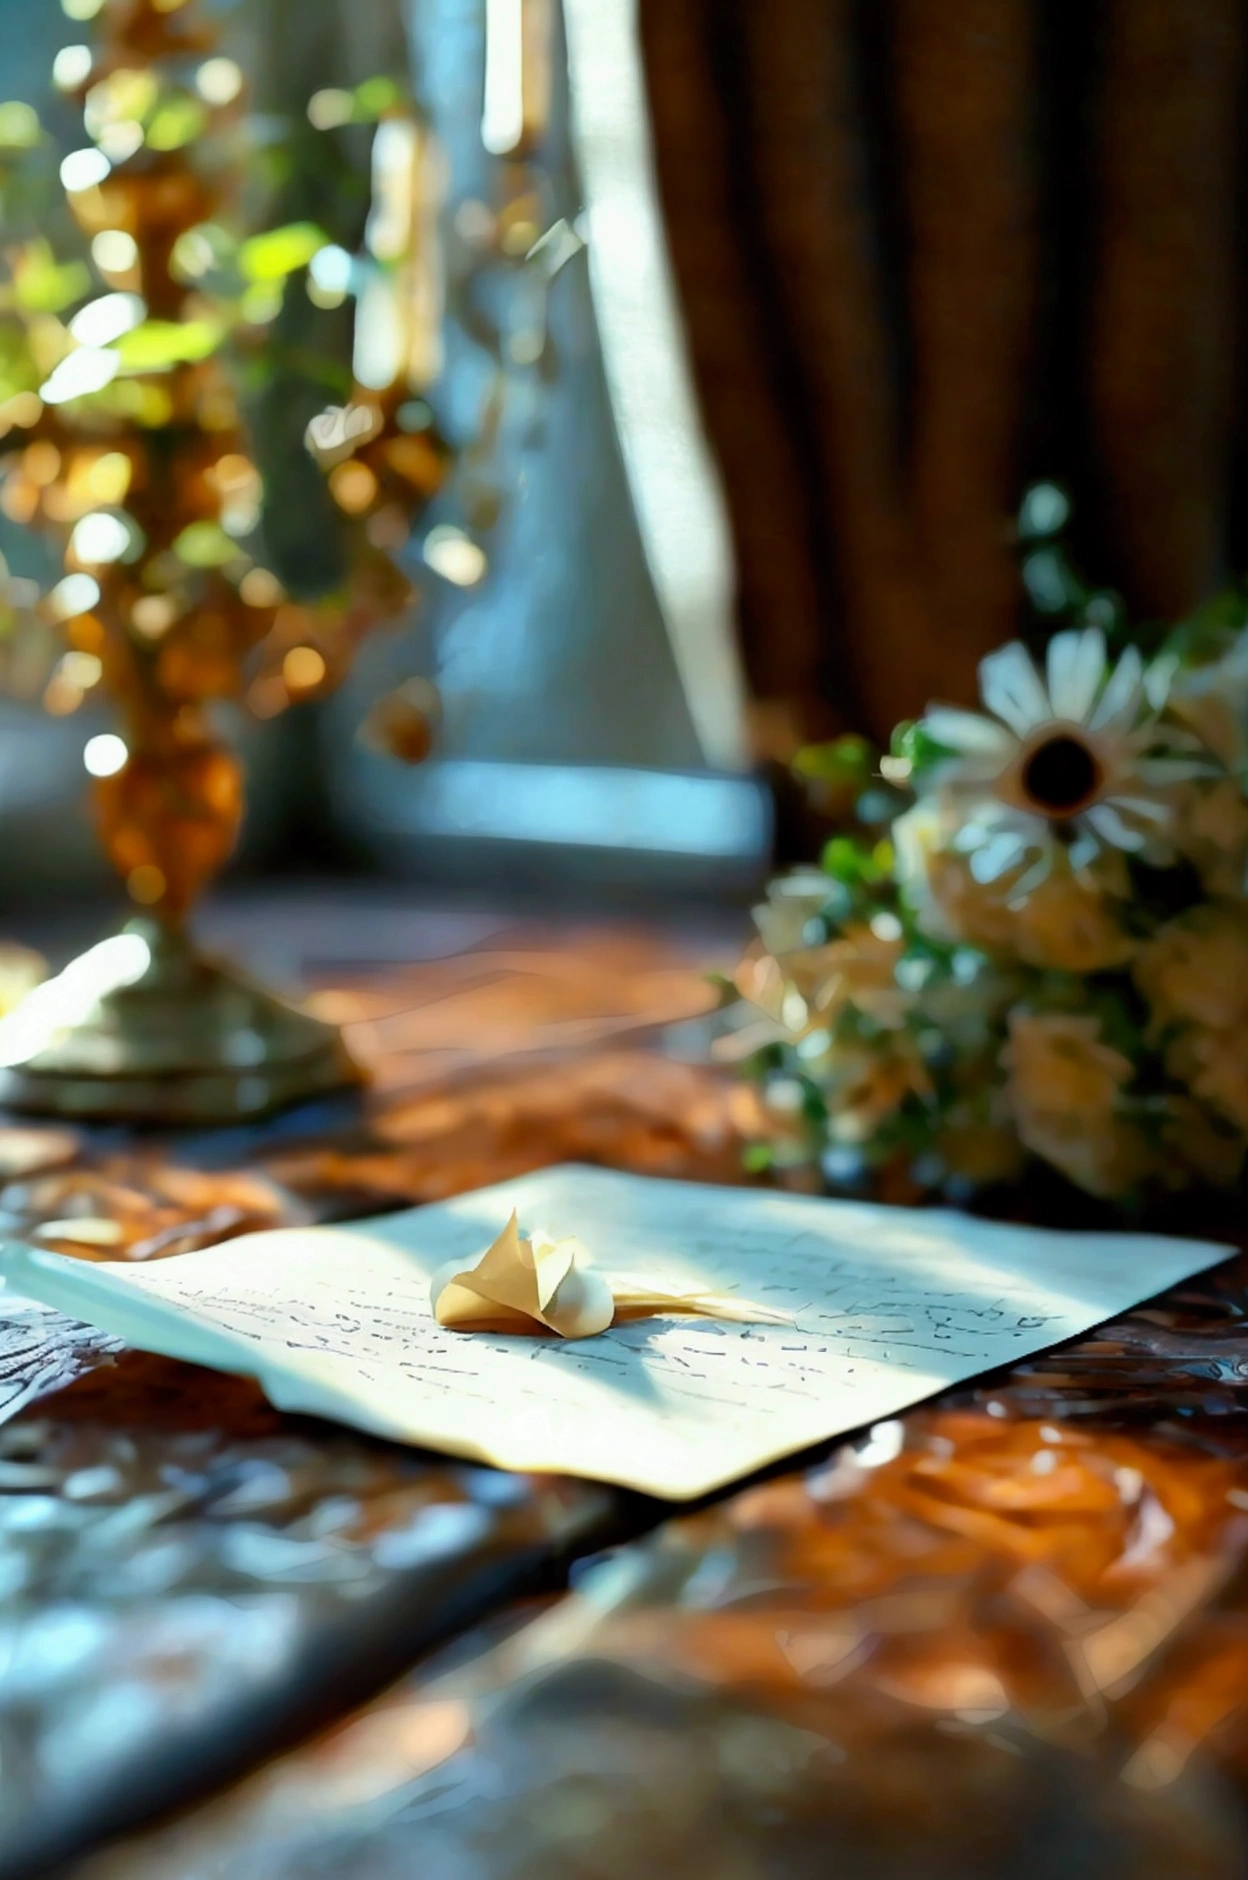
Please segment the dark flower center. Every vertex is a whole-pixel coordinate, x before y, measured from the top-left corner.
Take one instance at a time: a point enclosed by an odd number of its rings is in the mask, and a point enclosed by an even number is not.
[[[1026,760],[1022,773],[1022,785],[1028,796],[1041,810],[1053,816],[1071,815],[1082,807],[1095,793],[1101,781],[1101,768],[1094,754],[1085,743],[1067,734],[1059,734],[1038,746]]]

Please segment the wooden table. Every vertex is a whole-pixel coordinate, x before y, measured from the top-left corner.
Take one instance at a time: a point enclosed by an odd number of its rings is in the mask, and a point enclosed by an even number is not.
[[[33,1396],[0,1433],[0,1871],[10,1880],[56,1869],[97,1880],[617,1880],[688,1873],[717,1880],[855,1880],[1242,1875],[1248,1790],[1248,1445],[1242,1419],[1248,1265],[1237,1262],[1075,1345],[948,1397],[684,1516],[594,1486],[502,1476],[271,1412],[251,1386],[110,1348],[35,1311],[16,1320],[0,1355],[0,1388]],[[736,936],[423,922],[409,916],[406,967],[325,970],[320,997],[377,1065],[378,1089],[364,1112],[333,1106],[270,1131],[185,1143],[0,1135],[9,1181],[0,1197],[13,1232],[76,1216],[50,1242],[84,1257],[161,1257],[266,1223],[344,1217],[444,1195],[550,1161],[574,1159],[715,1181],[737,1179],[740,1092],[705,1064],[706,965],[730,960]]]

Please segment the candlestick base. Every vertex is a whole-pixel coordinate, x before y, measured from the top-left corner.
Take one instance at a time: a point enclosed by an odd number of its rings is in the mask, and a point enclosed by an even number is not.
[[[367,1081],[336,1028],[287,1003],[224,964],[202,957],[182,931],[142,917],[71,962],[63,972],[38,987],[0,1022],[0,1106],[21,1112],[70,1119],[193,1127],[248,1121],[305,1100]]]

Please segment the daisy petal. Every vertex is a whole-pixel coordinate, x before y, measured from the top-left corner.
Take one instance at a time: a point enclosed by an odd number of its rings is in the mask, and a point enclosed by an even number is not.
[[[988,884],[999,879],[1026,859],[1026,847],[1021,837],[1015,832],[1002,832],[971,852],[969,860],[970,873],[979,884]]]
[[[1205,758],[1158,756],[1140,759],[1135,766],[1135,775],[1146,784],[1159,787],[1219,775],[1218,766]]]
[[[1097,627],[1081,631],[1072,629],[1055,635],[1048,647],[1047,666],[1049,696],[1054,717],[1078,723],[1084,722],[1092,708],[1104,673],[1105,661],[1105,638]]]
[[[1116,794],[1106,800],[1119,814],[1160,825],[1169,822],[1171,813],[1167,805],[1151,799]]]
[[[1101,850],[1101,845],[1094,834],[1084,832],[1077,836],[1070,846],[1068,853],[1070,866],[1074,872],[1080,873],[1094,863]]]
[[[1030,894],[1044,884],[1050,873],[1051,857],[1046,852],[1042,854],[1011,888],[1007,904],[1012,911],[1016,911],[1023,905]]]
[[[1081,820],[1091,826],[1102,839],[1113,847],[1129,851],[1136,851],[1145,847],[1146,839],[1143,833],[1129,827],[1108,803],[1102,802],[1085,812]]]
[[[712,1054],[719,1062],[738,1063],[752,1056],[769,1045],[788,1043],[788,1035],[777,1022],[762,1022],[744,1026],[713,1041]]]
[[[1149,665],[1143,676],[1144,691],[1153,712],[1160,713],[1166,705],[1172,683],[1179,669],[1180,663],[1177,654],[1159,654]]]
[[[1044,833],[1045,825],[1039,819],[1031,817],[1012,806],[993,799],[988,799],[977,804],[973,811],[952,834],[951,845],[957,852],[966,853],[983,846],[1005,828],[1020,835],[1026,845],[1030,832]]]
[[[972,753],[1001,759],[1003,764],[1012,757],[1015,742],[1002,727],[985,715],[949,706],[934,705],[930,707],[922,722],[924,730],[938,744],[958,753]]]
[[[1143,663],[1138,648],[1132,645],[1127,648],[1108,679],[1101,697],[1087,722],[1092,729],[1126,729],[1135,722],[1144,693],[1143,680]]]
[[[982,659],[979,669],[981,695],[987,708],[1021,738],[1051,716],[1050,702],[1031,656],[1021,642],[1013,642]]]

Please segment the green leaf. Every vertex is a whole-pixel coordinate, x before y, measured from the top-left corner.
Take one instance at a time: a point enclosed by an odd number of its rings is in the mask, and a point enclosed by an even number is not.
[[[283,283],[281,279],[273,282],[256,283],[248,287],[238,303],[239,315],[244,323],[255,326],[267,325],[276,320],[282,309],[283,301]]]
[[[1019,537],[1025,541],[1040,541],[1057,535],[1068,525],[1072,507],[1068,493],[1060,485],[1045,481],[1031,486],[1024,495],[1018,517]]]
[[[835,880],[847,886],[878,884],[884,877],[884,871],[880,866],[872,850],[849,835],[835,835],[826,844],[821,855],[821,868]]]
[[[207,121],[207,114],[203,106],[188,93],[178,92],[163,99],[155,109],[146,127],[145,140],[149,147],[158,151],[170,151],[181,148],[194,140],[203,130]]]
[[[746,1172],[760,1174],[769,1171],[773,1164],[774,1154],[772,1146],[762,1141],[746,1145],[742,1157],[742,1166]]]
[[[1165,643],[1165,650],[1176,654],[1186,666],[1205,664],[1221,656],[1229,647],[1231,642],[1248,624],[1248,599],[1243,588],[1231,586],[1215,594],[1175,627]]]
[[[25,313],[58,313],[82,298],[90,290],[92,278],[89,269],[79,260],[59,264],[49,243],[43,240],[29,243],[14,267],[13,296],[15,304]]]
[[[358,122],[374,120],[403,103],[404,93],[398,84],[389,77],[378,75],[364,81],[356,87],[353,96],[353,120]]]
[[[796,755],[792,767],[795,775],[802,780],[827,782],[859,789],[870,780],[873,771],[874,755],[872,747],[865,738],[849,734],[827,743],[803,747]]]
[[[238,557],[239,549],[218,523],[208,520],[203,520],[188,525],[174,541],[173,548],[178,557],[189,566],[203,569],[222,566]]]
[[[0,102],[0,148],[11,150],[23,150],[33,148],[42,141],[43,132],[37,112],[28,103],[18,100]]]
[[[321,247],[326,245],[328,238],[320,228],[308,221],[286,225],[250,238],[242,244],[239,253],[239,262],[243,273],[251,282],[266,283],[280,281],[293,272],[306,266]]]
[[[940,762],[945,761],[956,754],[950,748],[939,743],[927,730],[923,720],[900,725],[894,733],[892,755],[909,764],[911,774],[916,775]]]
[[[36,390],[42,377],[32,358],[24,328],[9,322],[2,322],[0,326],[0,405],[19,393]]]
[[[1022,579],[1032,605],[1041,615],[1061,615],[1082,604],[1087,598],[1087,592],[1060,547],[1047,544],[1038,547],[1025,556],[1022,566]]]
[[[119,339],[115,344],[122,361],[122,370],[131,373],[168,370],[178,364],[198,361],[208,357],[224,339],[224,328],[215,321],[199,319],[180,322],[166,321],[146,321]]]
[[[1111,590],[1095,590],[1087,595],[1082,608],[1083,625],[1100,628],[1110,640],[1125,625],[1123,604],[1120,597]]]

